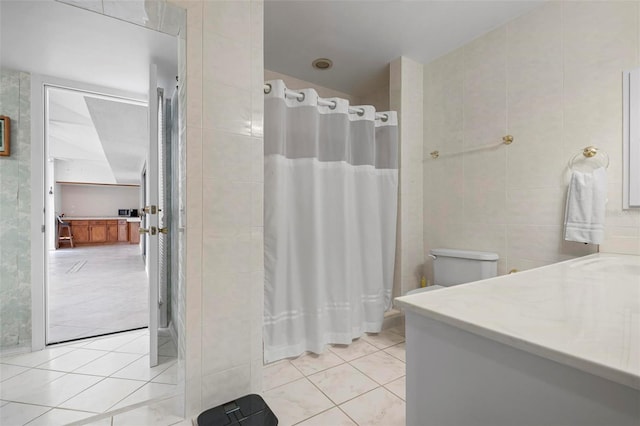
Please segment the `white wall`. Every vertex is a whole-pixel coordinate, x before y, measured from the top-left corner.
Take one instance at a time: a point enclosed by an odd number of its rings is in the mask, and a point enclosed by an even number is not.
[[[30,95],[32,91],[28,73],[0,68],[0,112],[10,118],[10,156],[0,157],[0,323],[0,354],[4,354],[24,350],[30,346],[32,337],[31,322],[31,308],[32,298],[29,290],[31,279],[30,235],[29,230],[33,227],[30,214],[31,204],[31,110]]]
[[[563,241],[564,203],[569,174],[566,163],[586,146],[595,145],[610,155],[608,199],[603,250],[640,253],[640,211],[622,211],[622,71],[639,66],[640,32],[640,3],[620,1],[598,2],[568,2],[549,2],[424,67],[424,212],[425,256],[433,246],[494,251],[500,255],[499,273],[503,274],[513,269],[523,270],[595,252],[599,247]],[[499,142],[506,133],[514,136],[514,143],[509,146],[432,160],[426,153],[434,150],[453,151]]]
[[[399,296],[419,286],[423,273],[423,179],[423,65],[404,56],[390,63],[390,108],[399,112],[399,136],[400,144],[398,218],[396,242],[396,258],[394,274],[394,296]]]
[[[92,185],[66,184],[60,184],[61,209],[65,216],[70,217],[86,216],[90,217],[103,216],[118,216],[118,209],[127,209],[140,208],[139,203],[140,187],[120,186]]]
[[[175,2],[187,9],[186,58],[186,104],[187,112],[186,145],[186,303],[185,318],[186,340],[186,412],[192,416],[206,409],[250,393],[259,393],[262,389],[262,320],[264,285],[263,246],[263,110],[264,106],[263,29],[263,4],[260,0],[223,2],[185,0]]]

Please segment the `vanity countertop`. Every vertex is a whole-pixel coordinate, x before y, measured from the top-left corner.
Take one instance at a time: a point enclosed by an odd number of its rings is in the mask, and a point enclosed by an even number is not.
[[[522,272],[395,299],[404,310],[428,317],[502,343],[619,383],[640,390],[640,256],[599,253]]]
[[[81,216],[76,217],[72,216],[63,216],[63,220],[67,221],[80,220],[125,220],[128,222],[141,222],[141,217],[114,216],[91,216],[93,217]]]

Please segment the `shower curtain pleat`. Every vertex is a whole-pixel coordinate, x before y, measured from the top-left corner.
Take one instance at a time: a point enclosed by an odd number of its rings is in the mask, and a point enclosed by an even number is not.
[[[363,117],[349,112],[347,100],[335,98],[336,108],[319,106],[317,93],[311,89],[302,90],[306,97],[300,101],[285,96],[285,86],[281,80],[270,81],[271,92],[265,96],[265,277],[264,358],[266,363],[308,352],[321,353],[327,344],[347,344],[364,333],[380,331],[385,311],[391,306],[395,244],[397,197],[397,118],[395,112],[387,112],[388,121],[376,120],[374,107],[364,106]]]

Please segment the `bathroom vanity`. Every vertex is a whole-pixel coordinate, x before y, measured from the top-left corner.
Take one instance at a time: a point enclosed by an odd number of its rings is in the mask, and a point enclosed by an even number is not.
[[[406,314],[407,388],[407,426],[413,426],[504,426],[581,425],[636,426],[640,424],[640,256],[600,253],[518,273],[396,299]]]

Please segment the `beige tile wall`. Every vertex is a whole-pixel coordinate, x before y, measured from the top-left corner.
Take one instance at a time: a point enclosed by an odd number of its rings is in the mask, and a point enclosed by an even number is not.
[[[263,5],[261,1],[188,1],[175,1],[187,10],[186,73],[187,112],[186,243],[186,414],[195,415],[205,409],[261,389],[262,354],[263,240],[262,206],[263,120]]]
[[[594,252],[598,247],[563,241],[563,220],[566,188],[569,176],[566,163],[586,145],[596,145],[609,154],[611,162],[608,172],[609,186],[604,251],[640,252],[640,211],[623,211],[621,207],[621,101],[621,71],[639,66],[640,31],[639,2],[610,1],[606,2],[550,2],[448,54],[424,67],[424,170],[424,253],[435,246],[495,251],[500,255],[499,273],[530,268]],[[511,146],[433,160],[426,154],[436,149],[448,152],[499,142],[504,134],[512,134],[516,140]]]
[[[357,97],[357,103],[361,105],[373,105],[377,111],[387,111],[391,110],[389,104],[390,106],[390,101],[389,96],[390,90],[389,83],[383,84],[368,92]]]
[[[391,63],[390,72],[390,109],[398,111],[399,117],[400,152],[399,193],[396,258],[394,278],[394,296],[398,296],[418,287],[423,273],[423,116],[423,65],[405,57],[401,57]]]

